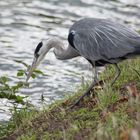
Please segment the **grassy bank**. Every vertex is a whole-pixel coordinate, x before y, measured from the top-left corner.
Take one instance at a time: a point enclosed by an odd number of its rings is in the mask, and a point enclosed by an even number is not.
[[[8,123],[1,126],[0,130],[1,140],[94,140],[92,139],[101,140],[110,140],[108,139],[117,140],[126,140],[131,139],[135,140],[140,139],[140,92],[139,94],[140,86],[140,75],[136,72],[140,70],[140,60],[138,59],[126,61],[120,64],[122,72],[120,77],[112,88],[110,85],[111,80],[100,81],[101,85],[97,85],[94,89],[94,96],[87,97],[77,106],[72,109],[69,108],[76,100],[87,88],[87,84],[80,86],[77,90],[73,95],[62,100],[56,102],[49,106],[49,108],[45,108],[41,111],[37,111],[35,108],[31,107],[20,110],[15,110],[13,114],[12,118]],[[101,79],[112,76],[115,70],[110,66],[108,66],[106,71],[101,75]]]

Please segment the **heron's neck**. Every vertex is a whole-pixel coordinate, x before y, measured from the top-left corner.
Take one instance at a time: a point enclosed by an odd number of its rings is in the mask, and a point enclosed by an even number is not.
[[[75,51],[76,50],[69,45],[68,47],[65,47],[63,41],[61,39],[57,38],[53,38],[49,40],[48,45],[50,48],[54,48],[54,53],[57,59],[64,60],[73,58],[79,56],[79,54]]]

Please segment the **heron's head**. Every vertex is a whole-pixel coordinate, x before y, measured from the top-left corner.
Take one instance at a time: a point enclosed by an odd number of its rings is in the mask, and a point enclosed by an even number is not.
[[[34,52],[34,57],[31,67],[30,65],[27,71],[27,77],[26,82],[28,82],[28,81],[31,76],[33,72],[37,67],[43,59],[47,53],[51,48],[51,46],[48,42],[50,41],[48,40],[46,41],[40,42],[37,46]]]
[[[51,38],[47,40],[45,40],[39,43],[36,48],[34,52],[34,57],[31,67],[30,65],[27,71],[27,77],[26,82],[28,82],[28,81],[36,67],[38,66],[43,59],[47,53],[51,48],[54,48],[54,52],[56,56],[57,57],[59,58],[58,54],[60,54],[62,50],[61,46],[63,46],[63,44],[61,40],[58,38],[55,37]]]

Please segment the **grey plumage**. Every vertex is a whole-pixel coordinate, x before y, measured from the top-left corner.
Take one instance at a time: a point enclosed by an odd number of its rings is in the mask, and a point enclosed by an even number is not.
[[[70,32],[75,30],[75,34],[73,39],[73,43],[75,47],[79,54],[88,59],[92,61],[104,60],[110,63],[116,63],[122,58],[128,58],[130,53],[131,54],[135,53],[136,49],[140,54],[140,38],[139,34],[122,25],[105,19],[86,18],[77,22],[70,28]]]

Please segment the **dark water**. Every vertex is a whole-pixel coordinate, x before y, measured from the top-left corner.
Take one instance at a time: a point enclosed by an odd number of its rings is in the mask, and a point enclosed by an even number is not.
[[[29,64],[31,64],[33,57],[34,49],[40,40],[50,38],[48,37],[58,36],[64,40],[65,44],[67,44],[67,36],[69,27],[77,20],[84,17],[91,17],[106,18],[122,23],[126,24],[131,28],[136,29],[134,30],[140,29],[140,0],[123,0],[119,1],[99,0],[33,0],[6,0],[4,1],[0,0],[0,76],[5,75],[10,76],[11,84],[16,80],[15,76],[18,69],[24,69],[25,67],[21,64],[15,62],[14,60],[20,60]],[[35,80],[30,80],[31,86],[29,89],[24,89],[18,94],[23,95],[29,95],[31,102],[39,106],[40,102],[40,97],[42,93],[43,93],[48,104],[56,99],[61,98],[75,90],[75,87],[80,84],[82,75],[86,75],[86,79],[90,79],[92,74],[89,70],[91,70],[91,68],[87,62],[82,58],[76,58],[68,61],[61,61],[57,60],[51,51],[46,57],[45,61],[38,67],[49,76],[38,76]],[[9,112],[2,111],[1,109],[8,109],[10,105],[6,100],[0,100],[0,115],[0,120],[5,120],[9,118]]]

